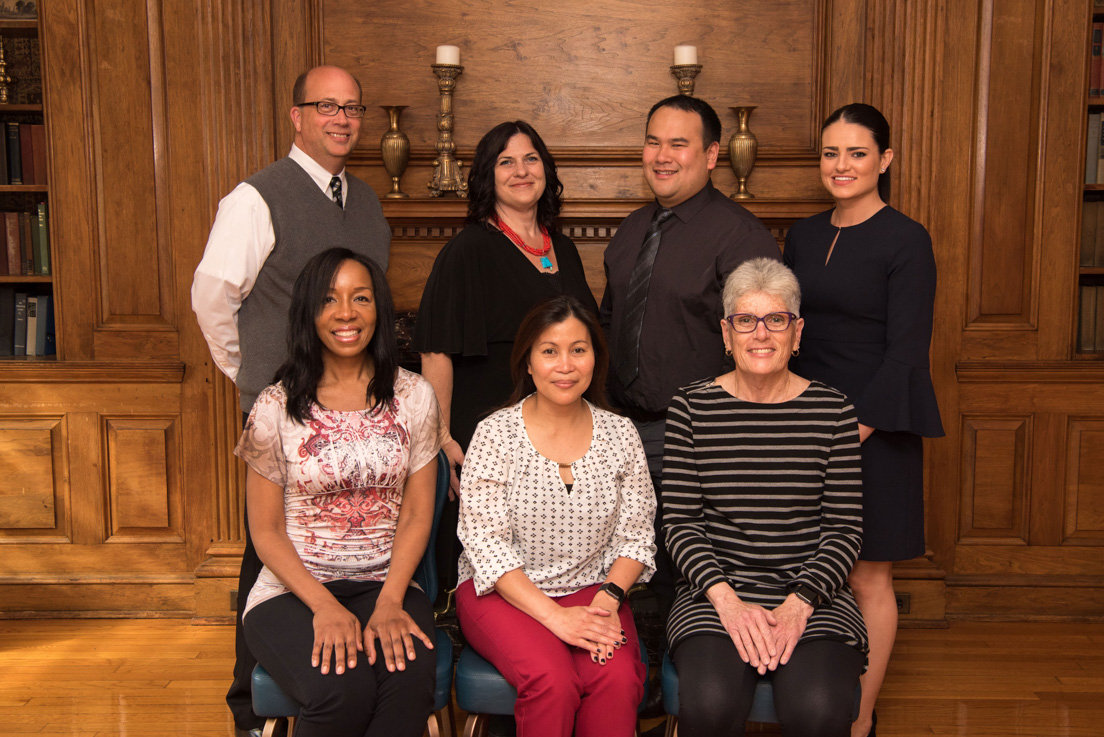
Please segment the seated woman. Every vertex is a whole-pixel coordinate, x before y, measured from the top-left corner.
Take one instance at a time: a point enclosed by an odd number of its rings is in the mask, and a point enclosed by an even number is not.
[[[521,322],[511,359],[514,388],[509,405],[479,423],[469,448],[461,480],[459,536],[464,548],[460,561],[457,614],[468,643],[489,660],[518,691],[515,709],[519,737],[535,735],[632,735],[645,674],[626,591],[654,572],[654,496],[640,439],[631,422],[603,409],[608,350],[594,314],[573,297],[560,296],[537,305]]]
[[[666,540],[681,578],[668,623],[668,636],[679,678],[679,732],[682,737],[742,735],[757,679],[769,672],[783,735],[848,736],[855,688],[864,665],[867,642],[864,624],[846,580],[861,548],[862,496],[858,425],[853,407],[839,391],[790,373],[786,363],[798,351],[802,328],[799,282],[784,265],[769,259],[754,259],[739,266],[725,281],[722,332],[727,354],[734,355],[735,371],[683,387],[673,399],[667,417],[662,494]]]
[[[264,567],[248,597],[243,623],[248,645],[279,685],[303,706],[295,737],[357,737],[379,735],[421,735],[432,706],[435,677],[431,603],[410,581],[427,544],[432,519],[438,448],[438,406],[431,386],[423,378],[398,367],[391,296],[382,270],[375,263],[348,250],[334,248],[311,259],[295,282],[289,314],[288,359],[254,405],[236,452],[248,465],[246,484],[251,534]]]

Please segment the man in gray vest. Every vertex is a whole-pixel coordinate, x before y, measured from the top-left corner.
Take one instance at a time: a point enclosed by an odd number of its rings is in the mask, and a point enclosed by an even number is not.
[[[386,271],[391,236],[377,196],[367,184],[345,171],[345,164],[357,144],[363,112],[361,84],[344,69],[324,65],[305,72],[295,81],[290,116],[296,131],[290,154],[243,181],[221,201],[201,262],[196,270],[192,287],[192,306],[216,365],[238,386],[243,419],[286,357],[287,314],[293,285],[304,264],[318,252],[340,245],[372,258]],[[250,675],[256,662],[245,645],[240,614],[237,618],[235,680],[226,697],[240,733],[260,732],[264,722],[251,711]],[[239,612],[261,569],[246,525],[246,544],[238,586]]]

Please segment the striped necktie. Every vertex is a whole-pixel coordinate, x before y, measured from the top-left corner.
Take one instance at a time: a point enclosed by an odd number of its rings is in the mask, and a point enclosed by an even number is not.
[[[330,182],[330,186],[334,202],[338,205],[339,208],[343,208],[342,189],[342,184],[339,176],[333,176]]]
[[[615,371],[623,387],[629,387],[639,373],[639,346],[651,275],[661,238],[661,225],[673,215],[674,211],[668,208],[659,208],[653,216],[644,240],[640,248],[630,280],[624,308],[620,321],[620,331]]]

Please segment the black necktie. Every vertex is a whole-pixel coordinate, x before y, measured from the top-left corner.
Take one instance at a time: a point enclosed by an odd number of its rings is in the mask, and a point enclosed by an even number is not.
[[[332,193],[333,199],[339,208],[343,208],[341,177],[333,176],[330,182],[330,186]]]
[[[631,277],[623,311],[620,320],[620,333],[615,371],[623,387],[629,387],[639,372],[639,345],[651,275],[661,238],[661,225],[674,214],[673,210],[666,208],[659,208],[654,215],[639,251]]]

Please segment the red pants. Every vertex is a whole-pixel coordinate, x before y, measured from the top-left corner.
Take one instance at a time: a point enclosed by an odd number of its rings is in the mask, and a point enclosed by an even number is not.
[[[566,644],[543,625],[507,602],[496,591],[476,597],[472,580],[461,583],[456,592],[457,614],[462,630],[469,644],[491,663],[518,692],[515,710],[518,737],[570,737],[573,732],[579,737],[630,737],[637,725],[637,709],[642,699],[645,667],[641,660],[637,632],[628,603],[623,604],[618,613],[627,641],[603,666],[592,661],[589,652]],[[574,594],[553,599],[562,606],[589,606],[600,585],[596,584]]]

